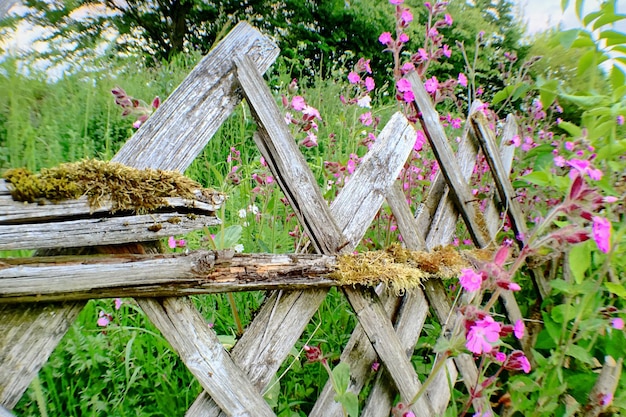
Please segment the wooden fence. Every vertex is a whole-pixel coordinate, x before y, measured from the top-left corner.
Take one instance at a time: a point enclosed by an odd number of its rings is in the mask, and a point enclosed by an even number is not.
[[[261,75],[279,55],[277,46],[246,23],[241,23],[209,53],[113,159],[133,167],[185,171],[244,96],[259,126],[253,138],[318,255],[233,254],[201,251],[187,255],[149,254],[138,246],[140,254],[127,253],[94,258],[68,257],[45,257],[19,261],[0,259],[0,401],[7,416],[90,298],[134,297],[149,319],[157,326],[204,389],[186,415],[191,416],[275,416],[262,395],[319,307],[329,288],[338,284],[326,275],[336,266],[336,255],[353,251],[384,202],[391,207],[407,249],[426,250],[451,242],[460,215],[477,247],[490,246],[501,224],[500,211],[492,200],[484,211],[478,210],[468,184],[480,150],[487,156],[497,190],[497,199],[507,211],[516,234],[527,232],[508,177],[513,155],[511,146],[496,147],[494,133],[481,113],[473,110],[455,155],[427,92],[416,74],[408,75],[422,118],[423,126],[441,169],[415,217],[396,179],[414,146],[416,131],[401,113],[393,115],[349,181],[329,207]],[[430,280],[399,298],[367,287],[341,287],[359,321],[340,358],[351,366],[350,391],[358,394],[372,374],[371,364],[379,360],[385,370],[377,373],[361,416],[388,416],[397,394],[408,402],[422,386],[410,360],[430,307],[444,328],[452,328],[456,317],[440,280]],[[59,249],[69,242],[64,233],[71,228],[78,235],[92,234],[88,240],[77,240],[77,246],[141,242],[220,222],[213,214],[220,202],[207,207],[197,204],[202,216],[184,224],[166,223],[167,217],[176,215],[179,205],[174,204],[169,213],[160,213],[167,228],[148,231],[145,217],[115,218],[117,233],[107,233],[102,214],[94,220],[84,216],[84,202],[77,202],[78,224],[68,214],[69,207],[59,207],[56,220],[36,213],[38,208],[10,202],[5,186],[0,188],[0,249],[39,248]],[[271,290],[251,325],[228,353],[187,296],[193,294],[256,290]],[[450,383],[458,379],[470,387],[477,381],[477,368],[470,354],[447,360],[446,369],[412,408],[417,416],[429,417],[444,411],[450,399]],[[342,416],[341,406],[333,400],[334,394],[330,383],[325,386],[310,416]],[[523,318],[512,294],[508,292],[501,296],[511,321]],[[517,132],[516,121],[509,115],[501,143],[506,144]],[[491,407],[484,399],[478,405],[486,411]],[[546,288],[537,270],[536,281]]]

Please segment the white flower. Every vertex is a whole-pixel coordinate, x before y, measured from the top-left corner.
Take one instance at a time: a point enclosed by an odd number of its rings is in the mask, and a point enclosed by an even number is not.
[[[368,95],[366,95],[362,97],[357,101],[357,105],[362,108],[371,108],[371,97]]]
[[[241,218],[246,218],[246,209],[240,209],[238,212],[238,216]]]
[[[244,250],[244,245],[242,244],[236,244],[233,249],[234,249],[236,253],[242,253]]]
[[[248,211],[255,215],[259,213],[259,208],[255,205],[249,205],[248,207]]]

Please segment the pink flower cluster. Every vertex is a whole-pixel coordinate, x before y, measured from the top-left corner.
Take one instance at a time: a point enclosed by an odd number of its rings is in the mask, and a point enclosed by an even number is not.
[[[307,103],[303,96],[296,95],[290,100],[283,94],[282,99],[283,108],[295,111],[300,113],[299,117],[295,117],[289,110],[285,115],[285,120],[287,124],[298,126],[299,130],[306,133],[305,138],[300,141],[298,145],[309,148],[318,146],[317,138],[318,126],[317,121],[321,121],[322,119],[318,110]]]
[[[121,87],[116,87],[110,91],[115,97],[115,104],[123,108],[122,116],[125,117],[131,115],[137,116],[137,120],[133,123],[133,127],[137,129],[141,126],[160,105],[160,99],[158,96],[154,98],[150,106],[147,105],[140,100],[127,95],[127,94]]]

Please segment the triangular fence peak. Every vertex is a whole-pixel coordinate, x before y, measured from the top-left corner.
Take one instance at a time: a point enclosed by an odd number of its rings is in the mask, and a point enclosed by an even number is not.
[[[48,300],[76,300],[66,304],[15,304],[17,300],[35,300],[15,289],[34,276],[12,275],[17,269],[10,266],[0,270],[0,310],[11,319],[0,322],[0,331],[11,335],[0,344],[0,404],[12,408],[90,296],[115,296],[120,288],[131,288],[141,308],[167,339],[205,390],[186,413],[190,416],[247,415],[274,415],[261,396],[325,297],[329,287],[339,284],[323,275],[332,270],[336,255],[354,250],[385,200],[395,215],[407,249],[424,250],[449,242],[460,214],[477,245],[486,246],[494,239],[500,214],[494,208],[481,213],[473,208],[467,183],[480,147],[490,155],[501,198],[513,217],[520,218],[506,180],[512,154],[506,147],[496,152],[489,132],[484,130],[479,117],[472,116],[473,127],[466,129],[456,157],[447,141],[436,112],[417,75],[409,75],[420,111],[424,114],[423,125],[441,167],[441,175],[435,181],[422,210],[414,217],[396,181],[415,141],[416,131],[402,114],[394,114],[337,198],[328,206],[261,76],[278,54],[277,46],[244,22],[236,27],[201,63],[113,159],[138,168],[148,167],[183,171],[201,151],[244,94],[259,127],[254,140],[318,254],[286,257],[271,254],[234,256],[225,253],[199,252],[184,256],[129,254],[115,265],[120,275],[130,263],[154,272],[130,276],[126,287],[93,289],[84,270],[77,266],[73,273],[82,274],[80,280],[64,281],[63,294],[53,289],[45,294]],[[451,328],[457,319],[440,280],[432,280],[398,298],[385,291],[357,286],[342,288],[359,321],[341,357],[353,373],[348,390],[358,394],[371,374],[371,363],[381,360],[384,371],[375,376],[362,416],[387,416],[397,394],[408,403],[422,387],[410,359],[430,307],[443,328]],[[185,294],[241,290],[280,289],[269,294],[261,309],[230,353],[226,351]],[[444,412],[450,399],[450,385],[460,377],[468,387],[476,381],[477,367],[469,354],[446,361],[445,369],[412,408],[416,415],[425,417]],[[343,413],[329,385],[325,387],[310,415],[339,417]],[[238,262],[251,264],[241,283],[231,275],[227,284],[214,278]],[[31,344],[39,350],[26,367],[15,360],[15,350]],[[519,316],[519,309],[512,296],[503,300],[511,318]],[[264,258],[274,273],[256,273],[253,264]],[[53,334],[38,334],[32,329],[53,325]],[[33,268],[26,271],[41,278],[52,271]],[[292,281],[280,282],[282,269],[291,271]],[[34,298],[42,281],[32,282],[30,296]],[[51,310],[64,320],[52,322],[48,317]],[[166,265],[173,278],[157,275]],[[507,134],[514,135],[515,123],[510,119]],[[25,328],[25,336],[19,339],[14,331]],[[482,411],[490,408],[487,401],[479,400]],[[191,292],[171,290],[178,285]],[[302,277],[293,279],[295,267]]]

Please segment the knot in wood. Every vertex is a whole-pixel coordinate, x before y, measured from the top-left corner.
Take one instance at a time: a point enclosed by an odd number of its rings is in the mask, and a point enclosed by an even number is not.
[[[214,270],[216,256],[215,258],[215,253],[211,252],[209,253],[204,253],[196,258],[195,262],[193,263],[192,272],[195,274],[205,276],[209,274]]]

